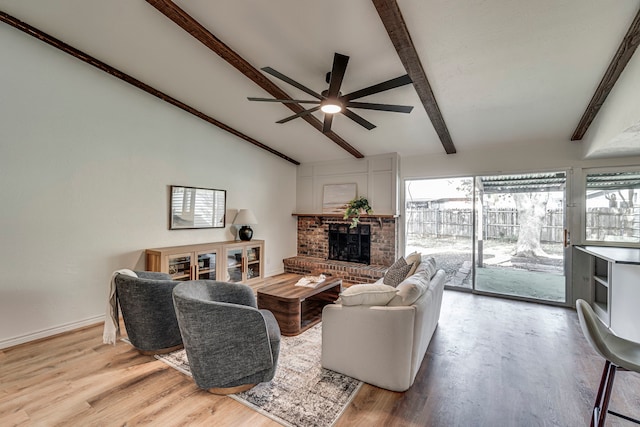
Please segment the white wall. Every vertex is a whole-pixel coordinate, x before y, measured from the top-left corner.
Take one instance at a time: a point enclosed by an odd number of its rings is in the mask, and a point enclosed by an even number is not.
[[[227,209],[252,208],[259,222],[254,228],[254,237],[266,241],[266,275],[283,272],[282,259],[296,254],[296,220],[290,215],[295,209],[296,167],[237,138],[8,26],[0,27],[0,197],[0,348],[100,321],[104,314],[108,285],[112,271],[121,268],[144,269],[144,248],[233,239],[230,229],[168,230],[168,186],[172,184],[227,189]]]
[[[356,184],[356,196],[366,196],[375,214],[397,214],[397,198],[398,168],[399,158],[396,152],[359,159],[349,159],[337,161],[307,163],[298,167],[297,178],[297,192],[296,213],[322,213],[324,186],[330,184]]]

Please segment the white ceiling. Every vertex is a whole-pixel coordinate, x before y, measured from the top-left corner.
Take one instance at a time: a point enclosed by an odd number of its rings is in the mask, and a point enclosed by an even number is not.
[[[467,0],[398,0],[399,5],[458,153],[493,146],[530,144],[541,141],[567,143],[640,5],[639,0]],[[278,103],[249,102],[246,96],[271,97],[263,90],[143,0],[0,0],[0,9],[178,99],[301,163],[352,157],[301,118],[280,125],[274,122],[294,113]],[[406,73],[374,7],[370,0],[215,0],[175,0],[177,4],[256,68],[270,66],[319,93],[327,87],[324,74],[330,70],[334,52],[351,56],[341,90],[344,94]],[[365,98],[361,101],[411,105],[416,108],[409,114],[355,110],[378,127],[369,131],[342,115],[334,119],[332,129],[365,156],[397,151],[402,157],[445,152],[413,87],[409,85]],[[294,99],[310,99],[307,95],[271,76],[267,76]]]

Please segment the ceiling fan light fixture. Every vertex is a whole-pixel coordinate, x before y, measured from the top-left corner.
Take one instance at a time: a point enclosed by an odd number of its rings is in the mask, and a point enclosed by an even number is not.
[[[342,105],[336,101],[327,101],[323,103],[322,104],[320,108],[324,113],[333,114],[338,113],[342,111]]]

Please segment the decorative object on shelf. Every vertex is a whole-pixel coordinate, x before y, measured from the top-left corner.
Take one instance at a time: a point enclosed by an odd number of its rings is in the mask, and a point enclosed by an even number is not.
[[[252,211],[248,209],[240,209],[235,218],[233,222],[234,225],[240,225],[241,227],[238,232],[238,236],[240,240],[246,241],[250,241],[253,235],[253,231],[250,226],[250,225],[258,223],[256,218]]]
[[[355,228],[358,224],[360,219],[360,215],[364,213],[371,214],[373,211],[368,201],[364,196],[360,196],[359,198],[355,198],[349,202],[346,208],[344,215],[345,220],[353,216],[350,228]]]
[[[170,220],[169,229],[225,228],[226,198],[226,191],[214,189],[176,186],[171,186],[170,191]]]
[[[323,198],[322,213],[342,213],[345,208],[346,208],[349,201],[356,197],[356,183],[351,183],[349,184],[330,184],[324,185],[323,192]]]

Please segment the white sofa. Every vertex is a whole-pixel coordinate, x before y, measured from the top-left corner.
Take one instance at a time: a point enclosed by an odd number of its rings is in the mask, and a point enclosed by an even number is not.
[[[394,391],[405,391],[411,386],[420,367],[439,319],[445,279],[445,271],[439,270],[432,276],[435,269],[435,262],[431,259],[432,265],[430,269],[426,257],[422,257],[420,264],[414,273],[397,286],[397,292],[403,294],[394,297],[387,305],[357,305],[331,304],[324,307],[322,318],[322,353],[321,362],[323,367],[347,375],[378,387]],[[418,299],[408,305],[404,305],[403,299],[416,290],[420,293]]]

